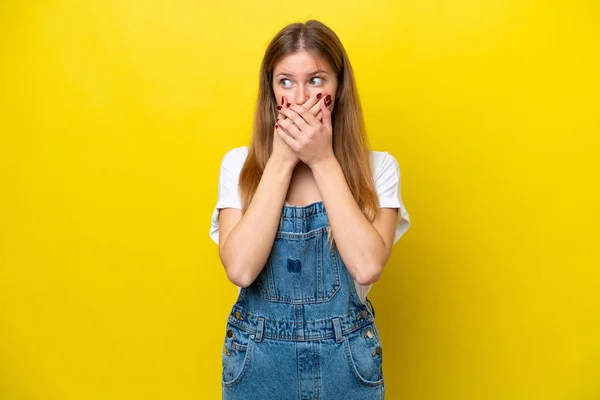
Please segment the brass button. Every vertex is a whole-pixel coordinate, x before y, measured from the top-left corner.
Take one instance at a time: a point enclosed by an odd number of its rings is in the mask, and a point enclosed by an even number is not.
[[[368,316],[368,312],[366,310],[362,310],[359,315],[358,315],[356,319],[359,320],[365,318],[369,317]]]
[[[373,353],[372,356],[375,356],[377,354],[381,355],[382,353],[382,348],[379,346],[378,346]]]
[[[365,338],[373,338],[374,334],[374,332],[373,331],[369,329],[365,334]]]
[[[235,337],[235,335],[233,331],[231,330],[227,330],[227,335],[229,338],[234,337]]]
[[[240,313],[239,311],[235,311],[234,316],[237,320],[243,320],[243,318]]]

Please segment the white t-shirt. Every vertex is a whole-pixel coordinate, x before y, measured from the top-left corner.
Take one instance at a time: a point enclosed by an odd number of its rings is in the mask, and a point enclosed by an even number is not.
[[[372,151],[375,169],[374,176],[376,191],[379,198],[381,208],[399,208],[398,216],[394,240],[394,245],[408,229],[410,225],[409,215],[402,201],[401,194],[401,183],[399,166],[395,158],[387,152],[377,151]],[[248,153],[248,145],[230,149],[224,156],[221,163],[218,184],[218,199],[212,215],[210,232],[210,236],[214,242],[218,244],[219,236],[219,209],[226,208],[233,208],[242,209],[238,187],[239,175]],[[355,280],[355,286],[362,301],[366,303],[365,298],[372,285],[360,285]],[[238,286],[238,292],[242,289]],[[285,205],[289,205],[286,201]]]

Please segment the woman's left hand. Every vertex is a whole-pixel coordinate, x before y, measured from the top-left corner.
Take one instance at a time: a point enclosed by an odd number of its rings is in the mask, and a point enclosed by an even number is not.
[[[332,133],[331,112],[325,104],[325,101],[320,101],[321,107],[322,121],[320,121],[306,109],[300,105],[292,104],[288,107],[283,107],[279,112],[287,117],[278,121],[277,133],[297,155],[300,160],[306,164],[312,169],[317,164],[335,157],[332,146]]]

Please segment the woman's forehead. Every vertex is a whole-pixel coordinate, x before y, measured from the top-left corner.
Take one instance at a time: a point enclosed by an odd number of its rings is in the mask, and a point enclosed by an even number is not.
[[[284,57],[275,64],[274,73],[275,76],[281,73],[294,76],[298,75],[299,76],[311,74],[317,72],[331,72],[331,70],[327,64],[321,57],[309,53],[305,51],[301,51],[287,55]]]

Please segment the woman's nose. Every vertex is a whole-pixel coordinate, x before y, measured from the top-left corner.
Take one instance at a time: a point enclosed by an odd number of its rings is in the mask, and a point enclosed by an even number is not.
[[[296,104],[298,104],[300,105],[305,103],[308,99],[307,94],[308,96],[308,91],[304,88],[301,86],[299,86],[295,94],[296,100]]]

